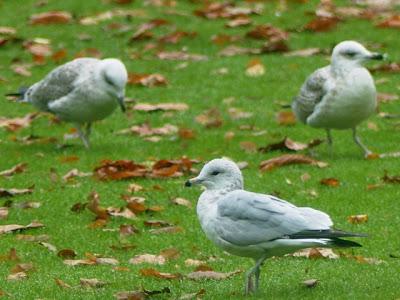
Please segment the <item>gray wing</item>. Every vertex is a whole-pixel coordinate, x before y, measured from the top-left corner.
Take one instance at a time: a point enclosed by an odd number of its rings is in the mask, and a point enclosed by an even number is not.
[[[25,95],[25,101],[30,102],[39,109],[43,111],[49,111],[48,105],[49,103],[67,95],[73,91],[80,75],[84,72],[94,67],[99,60],[92,58],[79,58],[58,67],[52,71],[42,80],[31,86],[27,91]]]
[[[298,120],[304,123],[306,123],[308,116],[312,114],[316,105],[322,100],[326,93],[324,87],[326,82],[330,76],[330,66],[326,66],[317,70],[309,76],[305,82],[302,86],[299,95],[293,99],[292,108]]]
[[[299,208],[287,202],[272,196],[248,192],[241,190],[229,193],[225,197],[218,201],[217,219],[215,223],[217,232],[220,238],[233,244],[238,245],[253,245],[281,238],[287,238],[291,235],[309,230],[329,230],[332,223],[328,215],[322,212],[309,208]]]

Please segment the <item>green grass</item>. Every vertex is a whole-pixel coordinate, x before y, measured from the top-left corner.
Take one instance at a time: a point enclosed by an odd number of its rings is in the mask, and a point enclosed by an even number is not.
[[[140,289],[154,290],[169,287],[172,294],[154,297],[168,299],[205,289],[204,299],[242,298],[243,276],[239,275],[223,281],[162,280],[142,277],[139,273],[140,268],[153,266],[130,266],[127,261],[135,255],[146,253],[158,254],[161,249],[176,247],[180,252],[180,257],[156,268],[165,272],[188,274],[194,268],[183,265],[186,258],[201,259],[216,255],[219,259],[208,263],[214,270],[224,272],[251,268],[251,260],[227,255],[212,245],[201,231],[194,209],[171,205],[169,200],[177,196],[190,199],[194,205],[201,191],[183,188],[184,178],[162,180],[142,179],[117,182],[100,182],[93,178],[79,178],[75,185],[50,181],[50,167],[62,175],[73,168],[90,172],[103,159],[130,159],[141,162],[157,158],[178,158],[184,155],[206,161],[216,157],[227,156],[237,161],[248,161],[250,166],[244,172],[246,188],[253,191],[276,194],[298,205],[311,206],[329,213],[338,228],[368,233],[370,237],[362,240],[363,248],[347,251],[354,254],[385,260],[381,265],[361,264],[351,259],[327,260],[313,260],[289,258],[271,259],[265,263],[261,277],[261,292],[253,299],[366,299],[395,299],[400,297],[398,287],[400,260],[388,255],[400,252],[398,229],[400,225],[399,186],[387,184],[375,190],[366,190],[368,184],[380,183],[385,169],[391,174],[400,174],[398,159],[363,160],[361,151],[352,142],[350,132],[334,132],[334,155],[330,157],[324,144],[316,149],[319,159],[329,162],[330,167],[323,169],[303,165],[284,167],[268,173],[258,172],[258,163],[280,153],[249,154],[240,149],[240,141],[252,141],[262,146],[286,136],[304,142],[324,136],[324,132],[299,124],[289,127],[276,125],[275,115],[280,109],[278,101],[289,103],[309,73],[328,62],[325,56],[314,56],[309,58],[287,57],[277,54],[259,56],[266,67],[266,75],[255,78],[248,78],[244,72],[250,56],[217,57],[218,48],[209,39],[216,33],[244,34],[247,28],[225,29],[223,20],[206,20],[192,16],[192,11],[200,5],[180,0],[175,10],[189,14],[184,16],[162,14],[165,9],[142,6],[140,0],[126,7],[145,10],[145,17],[107,21],[95,26],[70,25],[28,26],[30,14],[52,10],[68,10],[78,17],[105,11],[117,7],[105,1],[50,1],[45,7],[35,7],[36,0],[4,1],[0,3],[0,25],[17,27],[19,38],[30,39],[38,37],[50,39],[54,49],[67,48],[69,60],[80,50],[90,47],[99,49],[105,57],[120,57],[131,72],[164,74],[169,82],[167,87],[144,88],[133,86],[127,87],[127,96],[146,102],[187,102],[190,106],[189,111],[168,116],[158,112],[150,114],[131,112],[123,116],[118,110],[110,117],[94,126],[91,151],[87,151],[78,140],[70,141],[74,146],[57,150],[54,144],[23,145],[12,140],[13,136],[26,136],[33,130],[36,135],[56,137],[61,143],[63,135],[73,126],[65,123],[52,125],[46,117],[34,121],[33,127],[13,133],[0,129],[0,171],[21,162],[28,162],[28,171],[8,179],[0,178],[0,188],[24,188],[35,184],[34,194],[10,198],[15,202],[33,200],[42,202],[41,208],[26,210],[11,207],[9,217],[0,224],[26,224],[36,219],[44,223],[46,228],[27,231],[27,235],[49,234],[51,243],[59,249],[73,248],[81,259],[87,251],[117,258],[130,272],[113,271],[111,266],[67,267],[57,256],[38,244],[16,240],[16,234],[0,235],[0,254],[4,254],[14,247],[23,262],[32,262],[35,268],[27,280],[6,281],[13,262],[0,262],[0,289],[10,294],[12,299],[109,299],[118,291]],[[113,218],[105,228],[118,229],[120,224],[134,224],[142,232],[127,239],[138,247],[128,251],[115,251],[109,247],[119,242],[118,232],[86,228],[95,216],[87,210],[79,214],[69,211],[74,202],[85,201],[91,190],[100,193],[102,206],[123,206],[120,196],[131,182],[137,182],[147,189],[137,194],[146,197],[147,205],[162,205],[166,209],[159,213],[140,215],[136,221]],[[209,60],[202,62],[189,62],[186,69],[175,69],[182,62],[160,61],[148,52],[139,59],[131,59],[129,54],[143,50],[146,41],[128,43],[129,37],[139,24],[156,17],[164,17],[181,30],[198,32],[196,38],[182,40],[178,45],[166,46],[169,50],[187,47],[189,52],[209,55]],[[388,53],[393,61],[400,61],[398,29],[376,29],[371,21],[351,19],[339,24],[335,30],[325,33],[292,32],[289,42],[290,48],[320,47],[327,49],[344,39],[359,39],[367,45],[381,45],[380,51]],[[53,62],[32,68],[32,77],[25,78],[14,74],[8,67],[15,58],[30,63],[31,58],[18,43],[10,43],[0,47],[0,76],[6,78],[8,82],[0,82],[0,94],[16,90],[19,86],[33,84],[57,65]],[[195,140],[164,139],[158,143],[147,142],[136,136],[120,136],[113,132],[148,120],[153,126],[169,123],[196,130]],[[369,130],[365,121],[358,131],[366,144],[379,153],[399,150],[399,131],[394,122],[372,116],[369,121],[376,123],[379,131]],[[299,28],[311,18],[304,13],[315,10],[316,0],[305,4],[291,4],[281,17],[273,16],[277,3],[267,2],[263,15],[252,17],[256,24],[269,23],[288,29]],[[194,121],[195,116],[209,107],[218,107],[223,114],[224,122],[220,128],[204,129]],[[146,219],[163,219],[183,227],[185,232],[174,234],[151,235],[143,225]],[[54,283],[56,277],[73,286],[79,286],[79,278],[97,278],[110,284],[100,289],[62,289]],[[9,117],[22,116],[34,110],[31,106],[10,102],[3,98],[0,115]],[[399,94],[400,75],[375,74],[375,79],[387,78],[388,82],[378,85],[379,92]],[[227,114],[228,106],[221,101],[228,97],[235,97],[232,106],[255,113],[251,119],[234,121]],[[133,26],[133,31],[119,35],[103,29],[106,24],[114,21]],[[369,214],[368,224],[352,225],[347,222],[347,217],[354,214]],[[249,124],[268,131],[264,136],[253,136],[251,131],[239,131],[239,125]],[[338,178],[342,184],[336,188],[321,186],[318,180],[328,177]],[[315,289],[305,289],[300,282],[311,278],[321,280]],[[381,104],[381,111],[399,113],[398,103]],[[73,155],[80,157],[77,162],[61,163],[60,158]],[[229,68],[229,75],[215,75],[213,71],[223,67]],[[92,35],[92,41],[80,41],[77,36],[81,33]],[[223,139],[226,131],[234,131],[236,135],[230,142]],[[171,30],[172,26],[154,30],[158,36]],[[257,46],[258,42],[243,40],[239,46]],[[303,183],[299,177],[307,171],[312,179]],[[311,197],[308,192],[314,188],[318,197]],[[152,188],[156,184],[162,187],[161,192]]]

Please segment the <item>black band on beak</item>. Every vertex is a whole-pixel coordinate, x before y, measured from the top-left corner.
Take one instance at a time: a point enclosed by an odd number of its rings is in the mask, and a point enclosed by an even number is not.
[[[124,101],[124,97],[118,97],[118,102],[120,106],[122,112],[125,112],[126,110],[126,109]]]
[[[370,57],[370,59],[377,60],[383,60],[385,56],[383,54],[377,53],[373,53]]]
[[[191,187],[192,185],[190,181],[188,179],[185,183],[185,187]]]

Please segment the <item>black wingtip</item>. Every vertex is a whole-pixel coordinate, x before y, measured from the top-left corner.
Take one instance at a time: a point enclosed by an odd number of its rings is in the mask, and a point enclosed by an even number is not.
[[[337,238],[331,240],[331,245],[335,247],[362,247],[362,245],[356,242],[350,240],[346,240]]]

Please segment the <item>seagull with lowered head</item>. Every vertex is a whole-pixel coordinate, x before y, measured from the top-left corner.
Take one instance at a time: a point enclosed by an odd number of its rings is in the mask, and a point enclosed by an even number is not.
[[[312,127],[325,129],[327,133],[327,139],[330,150],[332,149],[332,142],[331,129],[351,129],[355,143],[364,151],[365,157],[372,153],[361,141],[356,132],[356,126],[375,112],[377,104],[377,95],[375,85],[372,77],[367,69],[363,67],[364,63],[370,60],[380,60],[384,58],[383,54],[369,52],[364,46],[354,41],[343,41],[334,48],[331,59],[331,64],[325,67],[318,69],[309,76],[301,88],[299,95],[295,97],[292,104],[292,108],[298,120]]]
[[[125,86],[127,82],[127,72],[123,63],[119,59],[110,58],[101,60],[93,58],[79,58],[58,67],[52,71],[42,80],[36,83],[21,93],[13,93],[7,95],[20,96],[23,102],[28,102],[41,111],[49,112],[57,116],[61,120],[74,123],[76,125],[79,136],[84,143],[85,147],[89,148],[89,138],[92,122],[103,119],[110,115],[115,109],[119,105],[122,111],[125,111],[124,99],[125,93]],[[81,129],[85,126],[85,132]]]
[[[326,213],[307,207],[299,207],[273,196],[250,192],[243,189],[243,178],[240,170],[234,162],[226,159],[214,159],[205,165],[198,176],[187,181],[185,185],[190,186],[199,184],[205,187],[205,191],[201,194],[197,206],[197,214],[202,228],[207,237],[216,245],[231,254],[254,259],[255,265],[246,273],[245,294],[257,290],[259,283],[260,267],[265,260],[273,256],[281,256],[303,248],[316,247],[360,247],[361,245],[355,242],[342,239],[344,237],[362,237],[366,235],[332,229],[333,224],[330,218]],[[253,285],[253,276],[256,280]]]

